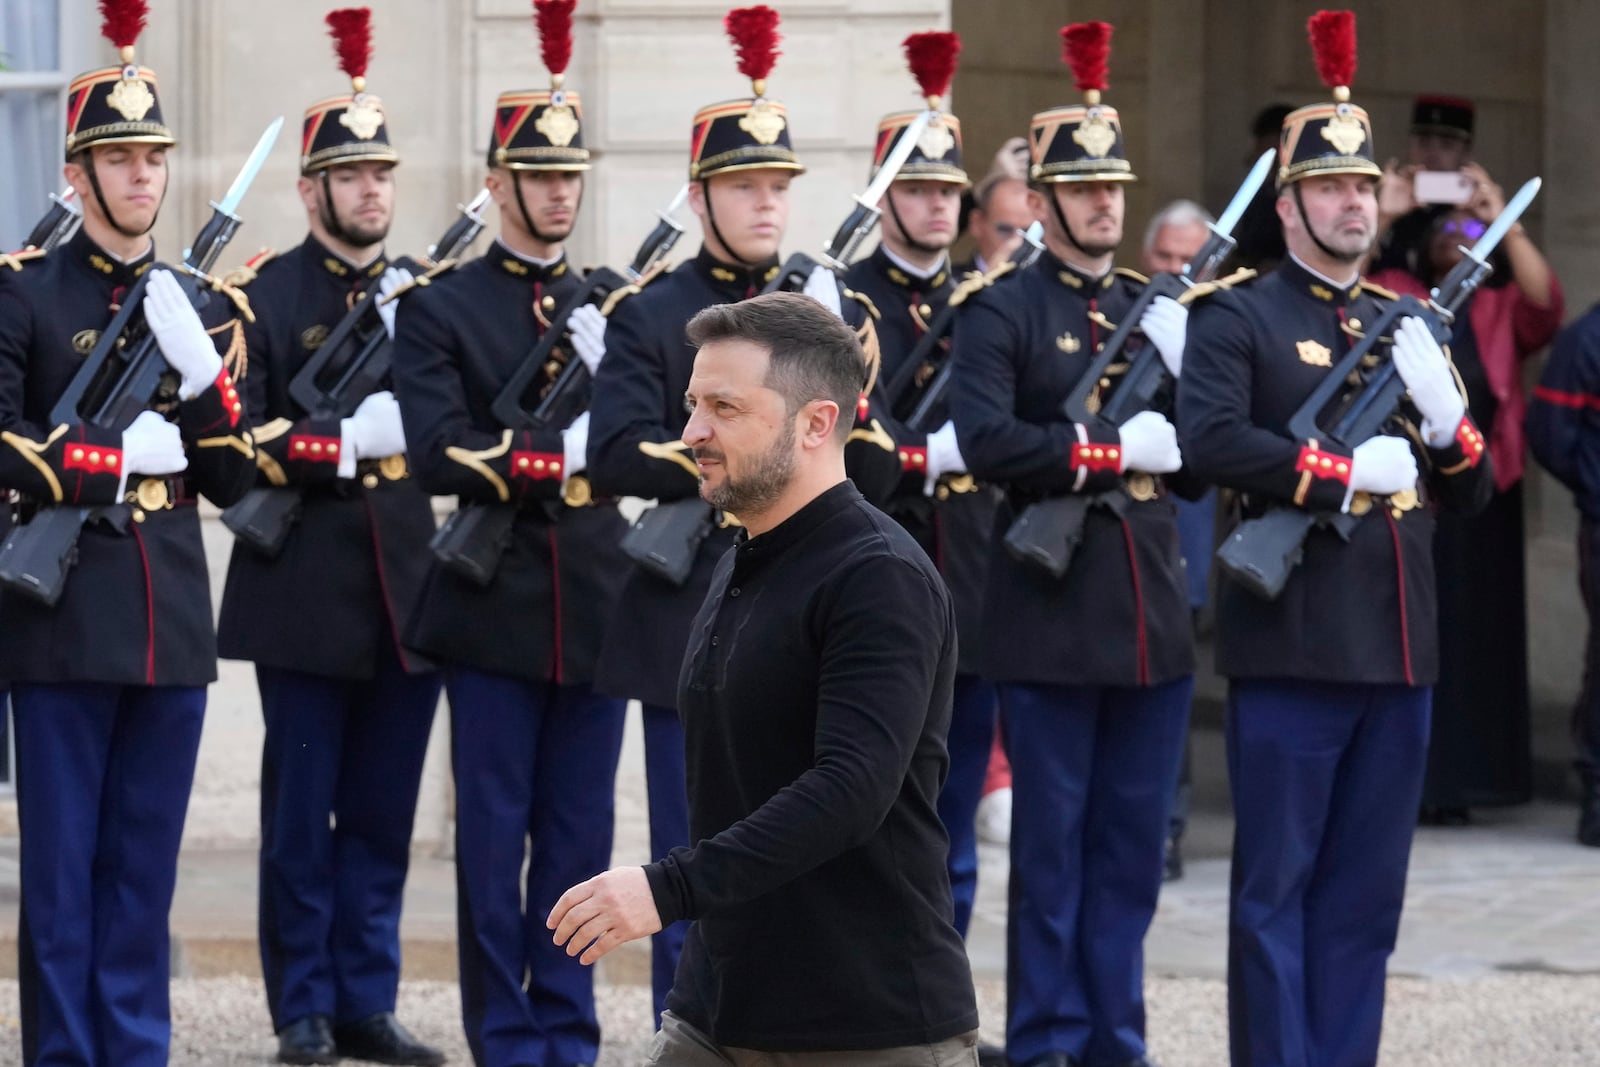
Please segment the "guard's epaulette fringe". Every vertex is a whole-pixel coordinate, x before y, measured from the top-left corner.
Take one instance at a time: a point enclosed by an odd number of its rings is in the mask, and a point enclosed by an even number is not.
[[[1363,278],[1359,284],[1360,289],[1387,300],[1400,300],[1399,294]]]
[[[992,285],[1002,277],[1016,270],[1017,264],[1009,259],[983,273],[971,272],[955,287],[948,302],[949,307],[959,306],[971,296]]]
[[[1242,268],[1229,275],[1211,281],[1195,284],[1178,297],[1178,303],[1186,306],[1197,300],[1216,292],[1227,290],[1247,282],[1256,277],[1258,272],[1252,268]]]
[[[1113,274],[1131,279],[1142,284],[1148,284],[1150,279],[1146,276],[1129,268],[1121,267],[1115,267],[1112,272]]]
[[[27,263],[39,260],[47,255],[46,250],[38,248],[29,248],[10,253],[0,253],[0,268],[9,269],[19,273]]]
[[[601,304],[600,309],[601,314],[608,317],[623,300],[642,291],[645,286],[673,270],[665,261],[660,261],[635,282],[612,291]]]
[[[277,250],[270,248],[262,248],[240,266],[220,277],[221,285],[233,289],[241,289],[255,280],[261,267],[278,255]]]

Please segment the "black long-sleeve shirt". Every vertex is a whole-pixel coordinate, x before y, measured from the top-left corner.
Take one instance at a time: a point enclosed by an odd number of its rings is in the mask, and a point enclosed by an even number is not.
[[[956,642],[950,597],[931,563],[907,533],[843,481],[773,530],[741,542],[722,559],[692,630],[678,690],[685,730],[692,845],[645,867],[662,922],[695,918],[667,1007],[723,1044],[778,1052],[871,1049],[939,1041],[976,1028],[976,1007],[964,946],[954,927],[945,859],[948,843],[935,808],[945,774]]]

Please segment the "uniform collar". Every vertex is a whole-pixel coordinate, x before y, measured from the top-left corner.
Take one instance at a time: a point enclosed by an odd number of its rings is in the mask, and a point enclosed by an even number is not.
[[[751,289],[759,292],[779,273],[780,265],[776,256],[751,268],[729,264],[712,255],[703,244],[693,262],[693,269],[720,291],[728,293],[733,300],[744,299]]]
[[[94,276],[105,280],[114,286],[131,286],[155,261],[155,250],[153,241],[143,254],[133,260],[124,262],[102,248],[80,228],[67,245],[65,251],[67,257],[80,264]]]
[[[529,284],[546,282],[565,276],[569,270],[569,264],[564,250],[555,260],[545,263],[518,254],[497,238],[485,258],[496,272]]]
[[[1319,303],[1334,307],[1349,306],[1362,289],[1359,274],[1346,286],[1340,286],[1306,266],[1290,253],[1285,256],[1279,268],[1279,273],[1291,289]]]
[[[950,281],[951,273],[948,258],[944,259],[931,275],[919,276],[891,253],[880,243],[869,258],[873,266],[891,283],[909,291],[928,292],[940,289]]]
[[[1058,283],[1066,287],[1089,295],[1110,287],[1116,276],[1115,269],[1109,269],[1101,275],[1090,274],[1056,256],[1048,250],[1040,254],[1039,262],[1040,268],[1055,279]]]
[[[305,242],[313,259],[326,274],[343,282],[352,284],[377,278],[382,275],[388,266],[386,251],[381,251],[373,261],[365,265],[357,265],[326,246],[313,235],[308,233]]]

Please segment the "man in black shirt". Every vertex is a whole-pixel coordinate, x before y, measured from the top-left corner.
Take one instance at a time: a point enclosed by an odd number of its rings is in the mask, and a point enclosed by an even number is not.
[[[648,866],[615,869],[569,889],[548,918],[557,942],[587,963],[676,919],[693,919],[650,1063],[726,1064],[747,1049],[786,1054],[784,1062],[837,1062],[840,1051],[854,1051],[850,1063],[976,1064],[976,1011],[967,959],[954,926],[937,798],[949,763],[945,747],[956,658],[953,609],[937,572],[909,534],[866,502],[844,474],[844,447],[862,378],[861,354],[853,331],[804,295],[778,293],[702,311],[689,325],[688,340],[700,347],[685,395],[691,415],[683,433],[700,473],[702,498],[742,517],[746,534],[720,561],[692,629],[677,692],[686,735],[692,845]]]

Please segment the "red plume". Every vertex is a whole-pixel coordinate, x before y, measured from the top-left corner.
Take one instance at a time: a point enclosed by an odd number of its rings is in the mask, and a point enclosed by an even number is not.
[[[779,54],[778,46],[780,38],[777,32],[780,18],[779,13],[765,5],[730,10],[724,20],[725,29],[735,46],[738,56],[738,70],[753,80],[763,80],[769,75]]]
[[[942,97],[947,94],[955,72],[961,45],[959,37],[955,32],[925,32],[911,34],[904,40],[903,45],[909,66],[925,97]]]
[[[146,24],[148,6],[145,0],[100,0],[99,6],[103,17],[102,34],[118,49],[133,47]]]
[[[572,33],[573,11],[577,0],[534,0],[535,18],[544,64],[552,75],[564,74],[569,64],[572,50]]]
[[[1105,91],[1108,87],[1108,59],[1112,25],[1097,21],[1067,25],[1060,32],[1063,43],[1063,61],[1074,71],[1076,87],[1081,91]]]
[[[331,11],[325,19],[330,29],[330,36],[334,39],[340,68],[353,79],[364,76],[373,51],[370,20],[372,12],[367,8],[348,8]]]
[[[1308,20],[1308,31],[1315,60],[1321,80],[1330,88],[1347,87],[1352,83],[1357,60],[1354,11],[1319,11]]]

